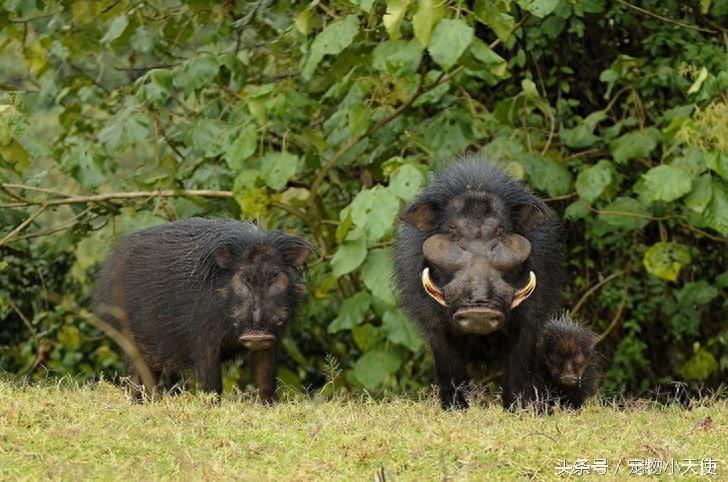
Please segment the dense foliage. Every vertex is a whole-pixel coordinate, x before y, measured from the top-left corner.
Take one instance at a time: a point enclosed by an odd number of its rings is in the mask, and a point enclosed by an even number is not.
[[[0,8],[0,183],[0,367],[31,376],[72,374],[90,377],[121,368],[118,350],[95,326],[85,310],[94,270],[119,233],[191,215],[245,218],[305,236],[317,245],[318,257],[310,267],[310,299],[286,341],[281,380],[293,387],[352,388],[410,390],[428,382],[431,368],[421,338],[399,309],[391,285],[391,243],[399,207],[424,185],[429,171],[466,150],[492,157],[539,192],[564,219],[571,277],[563,305],[603,335],[600,348],[610,362],[605,389],[639,391],[674,378],[716,384],[728,374],[728,319],[726,255],[728,217],[728,6],[712,0],[478,0],[466,2],[425,0],[237,1],[208,2],[199,0],[99,1],[5,0]]]

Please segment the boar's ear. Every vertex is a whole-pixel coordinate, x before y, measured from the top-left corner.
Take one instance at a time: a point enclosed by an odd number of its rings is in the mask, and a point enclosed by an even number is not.
[[[223,245],[216,248],[213,252],[213,258],[217,266],[221,268],[225,269],[229,268],[232,264],[233,260],[233,254],[231,250],[228,246]]]
[[[422,231],[428,231],[434,229],[435,225],[435,207],[432,203],[424,202],[418,202],[411,205],[401,214],[400,219]]]
[[[529,232],[548,220],[550,218],[546,208],[538,205],[524,204],[515,208],[515,217],[514,215],[515,226],[517,230],[523,233]]]
[[[315,248],[308,242],[300,238],[290,236],[282,250],[287,262],[296,268],[300,268],[304,266],[309,257],[316,252]]]

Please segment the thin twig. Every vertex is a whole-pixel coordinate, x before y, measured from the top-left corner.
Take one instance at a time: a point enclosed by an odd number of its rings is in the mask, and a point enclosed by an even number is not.
[[[621,317],[624,307],[626,302],[628,289],[627,288],[628,284],[625,284],[623,291],[621,300],[617,311],[606,330],[598,337],[595,344],[599,344],[616,326]]]
[[[643,14],[647,15],[665,22],[677,25],[681,27],[698,31],[706,33],[717,34],[720,32],[709,29],[704,28],[689,24],[684,23],[670,18],[662,16],[653,12],[631,4],[623,0],[616,0],[625,6],[630,8]]]
[[[32,223],[36,218],[46,210],[48,206],[46,204],[42,204],[35,212],[19,225],[4,237],[0,241],[0,246],[4,245],[8,240],[10,240]]]
[[[621,270],[611,274],[600,281],[594,285],[585,292],[574,306],[570,311],[572,315],[576,313],[590,296],[600,288],[607,283],[613,279],[623,275],[627,272],[625,270]]]
[[[33,335],[37,335],[37,330],[33,326],[29,319],[19,308],[13,301],[11,298],[7,298],[8,303],[13,310],[21,319],[28,329]]]

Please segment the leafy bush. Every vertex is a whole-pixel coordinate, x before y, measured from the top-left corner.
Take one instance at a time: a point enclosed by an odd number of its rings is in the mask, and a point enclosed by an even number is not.
[[[677,378],[716,384],[728,374],[727,276],[725,258],[728,229],[728,60],[724,42],[728,12],[723,2],[699,1],[508,0],[457,2],[422,0],[301,2],[157,0],[112,2],[13,0],[0,8],[3,95],[0,107],[0,251],[0,365],[11,372],[91,375],[119,369],[119,356],[79,308],[88,298],[92,273],[118,234],[161,222],[196,215],[257,219],[261,224],[303,234],[316,243],[320,254],[310,269],[310,299],[284,345],[286,356],[279,376],[292,387],[319,387],[338,364],[345,376],[326,387],[411,390],[428,382],[430,369],[421,338],[399,309],[391,285],[391,243],[399,207],[425,185],[429,171],[468,149],[494,159],[545,196],[564,219],[572,278],[563,304],[602,334],[601,349],[612,363],[605,381],[606,389],[638,391]]]

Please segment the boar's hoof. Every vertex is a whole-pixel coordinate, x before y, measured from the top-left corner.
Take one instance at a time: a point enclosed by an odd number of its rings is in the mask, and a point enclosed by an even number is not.
[[[246,348],[254,351],[258,351],[267,349],[271,348],[274,344],[276,340],[275,335],[263,334],[245,334],[240,337],[240,341],[242,345]]]
[[[502,326],[504,319],[504,314],[500,311],[489,308],[464,308],[457,311],[454,315],[453,319],[460,329],[466,332],[478,334],[487,334],[496,330]]]

